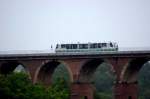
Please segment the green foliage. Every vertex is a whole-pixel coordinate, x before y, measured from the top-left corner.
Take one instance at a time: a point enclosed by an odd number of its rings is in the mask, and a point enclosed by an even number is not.
[[[27,90],[28,90],[28,86],[29,87],[31,82],[29,81],[31,80],[29,80],[27,75],[22,73],[15,73],[7,75],[3,76],[5,75],[0,75],[0,90],[3,94],[0,95],[2,97],[6,97],[6,99],[8,98],[15,99],[20,99],[21,96],[23,98],[21,99],[25,99],[27,96],[25,95]]]
[[[61,79],[57,79],[59,80],[51,86],[52,87],[47,88],[44,86],[40,84],[32,84],[32,83],[26,74],[22,73],[11,73],[13,74],[4,75],[0,75],[0,99],[69,99],[69,89],[66,85],[65,82],[66,84],[65,80]]]
[[[112,89],[113,85],[114,77],[113,73],[110,71],[111,69],[109,65],[105,63],[104,63],[100,65],[97,69],[94,76],[94,84],[98,92],[96,93],[100,93],[97,95],[100,97],[101,95],[101,98],[98,98],[96,99],[101,99],[103,97],[108,95],[112,97]]]
[[[47,96],[46,90],[44,86],[39,84],[35,84],[37,85],[33,85],[29,87],[26,93],[26,94],[28,97],[24,99],[48,99]]]
[[[70,83],[69,80],[70,82],[70,77],[68,71],[64,65],[62,64],[60,64],[55,70],[52,77],[52,80],[54,83],[59,79],[57,78],[62,79],[63,79],[68,82],[65,82],[69,84]]]
[[[99,93],[100,99],[112,99],[112,97],[110,93]]]
[[[93,77],[94,77],[93,79],[94,85],[96,89],[96,91],[94,95],[94,99],[112,99],[112,89],[114,78],[114,76],[111,70],[111,69],[110,65],[109,65],[105,63],[104,63],[99,66],[98,67],[96,70],[96,71]]]
[[[150,63],[147,63],[141,68],[138,79],[139,85],[139,98],[142,99],[150,99],[150,89],[149,91],[150,87],[150,78],[149,80],[150,74]]]
[[[94,99],[112,99],[112,98],[111,94],[104,92],[95,92],[94,97]]]
[[[49,99],[69,99],[69,88],[66,83],[64,79],[57,79],[57,80],[48,90],[48,95]]]

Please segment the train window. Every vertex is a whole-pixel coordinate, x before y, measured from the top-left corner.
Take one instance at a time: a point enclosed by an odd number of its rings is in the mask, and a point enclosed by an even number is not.
[[[101,48],[101,43],[98,43],[98,48]]]
[[[110,47],[113,47],[113,45],[110,41]]]
[[[97,48],[98,46],[97,45],[99,44],[96,43],[94,43],[90,45],[90,48]]]
[[[58,43],[56,46],[56,50],[58,47]]]
[[[73,49],[73,44],[70,44],[70,49]]]
[[[68,49],[77,49],[77,44],[67,44],[66,47]]]
[[[83,44],[79,44],[79,49],[84,49],[83,46]]]
[[[65,44],[63,44],[62,43],[61,48],[66,48]]]
[[[94,48],[93,44],[90,44],[90,48]]]
[[[72,49],[77,49],[77,44],[72,44]]]
[[[94,46],[94,48],[97,48],[97,43],[95,43]]]
[[[67,49],[77,49],[77,44],[66,44],[65,47]]]
[[[107,47],[107,43],[102,43],[102,47]]]
[[[66,44],[66,49],[70,49],[70,44]]]
[[[79,49],[88,49],[88,44],[79,44]]]

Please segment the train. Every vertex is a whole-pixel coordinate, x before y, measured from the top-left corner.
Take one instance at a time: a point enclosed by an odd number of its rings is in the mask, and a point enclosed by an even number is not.
[[[65,44],[57,44],[55,50],[56,53],[68,53],[83,52],[89,52],[87,53],[92,52],[103,52],[108,51],[106,52],[111,51],[118,51],[118,44],[114,42],[106,42],[108,43],[104,42],[102,43],[100,42],[98,43],[79,43]]]

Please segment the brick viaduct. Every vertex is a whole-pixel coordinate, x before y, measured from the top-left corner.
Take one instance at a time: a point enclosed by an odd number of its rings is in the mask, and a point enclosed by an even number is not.
[[[120,51],[116,52],[112,52],[92,53],[52,53],[30,54],[6,54],[0,55],[0,73],[2,74],[6,74],[13,71],[19,64],[23,65],[28,72],[33,82],[34,83],[38,82],[42,82],[46,85],[50,85],[51,83],[51,77],[56,67],[60,64],[64,64],[68,71],[70,76],[71,84],[71,99],[80,99],[81,96],[86,98],[83,99],[93,99],[94,88],[93,87],[91,83],[91,79],[94,72],[98,66],[104,62],[110,64],[112,70],[115,75],[115,80],[113,93],[114,95],[114,99],[137,99],[138,87],[137,79],[138,73],[141,68],[144,64],[150,60],[150,51]]]

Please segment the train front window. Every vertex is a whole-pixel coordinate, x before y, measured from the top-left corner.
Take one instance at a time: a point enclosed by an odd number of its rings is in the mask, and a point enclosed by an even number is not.
[[[110,47],[113,47],[113,45],[110,41]]]
[[[56,50],[58,47],[58,43],[56,46]]]
[[[67,45],[63,44],[62,43],[61,48],[66,48],[66,46]]]

